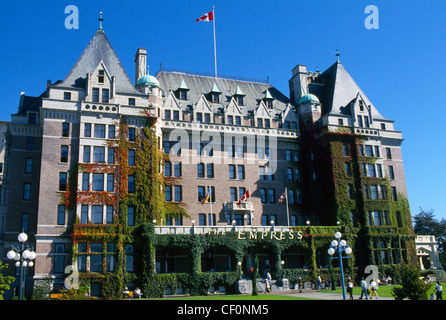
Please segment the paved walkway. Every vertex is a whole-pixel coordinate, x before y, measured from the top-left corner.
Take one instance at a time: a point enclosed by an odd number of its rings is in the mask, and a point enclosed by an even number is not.
[[[343,296],[342,293],[332,293],[328,290],[319,291],[313,290],[305,290],[301,293],[297,291],[283,292],[281,294],[288,296],[302,297],[315,299],[326,300],[343,300]],[[370,296],[368,300],[372,301],[387,300],[391,300],[395,301],[396,300],[392,297],[379,297],[377,300],[374,296],[372,300],[371,298],[370,300]],[[354,300],[359,300],[360,295],[352,295],[354,296]],[[349,299],[349,295],[347,292],[346,295],[347,300],[351,300]],[[365,298],[362,299],[365,300]]]

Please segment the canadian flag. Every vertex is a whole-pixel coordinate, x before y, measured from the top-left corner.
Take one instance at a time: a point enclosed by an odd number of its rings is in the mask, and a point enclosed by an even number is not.
[[[241,198],[238,202],[237,205],[239,206],[241,205],[241,201],[247,200],[248,199],[250,195],[249,194],[249,189]]]
[[[214,12],[212,11],[207,13],[206,13],[201,16],[200,18],[194,20],[198,21],[196,22],[203,21],[212,21],[214,18]]]

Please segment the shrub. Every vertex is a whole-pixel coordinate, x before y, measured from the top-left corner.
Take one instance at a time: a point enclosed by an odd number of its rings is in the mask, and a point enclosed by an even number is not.
[[[402,300],[406,298],[410,300],[428,300],[428,291],[430,288],[430,284],[426,284],[420,279],[421,273],[415,265],[410,265],[402,264],[398,270],[398,276],[400,280],[401,286],[395,286],[392,290],[392,294],[396,300]]]

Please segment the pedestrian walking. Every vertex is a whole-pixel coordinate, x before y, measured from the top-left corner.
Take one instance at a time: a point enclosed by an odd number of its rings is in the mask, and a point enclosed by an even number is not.
[[[322,284],[322,280],[320,276],[321,275],[318,275],[317,280],[317,286],[316,290],[319,290],[319,286],[322,290],[323,288]]]
[[[378,286],[377,281],[373,280],[371,282],[371,291],[372,289],[370,297],[372,299],[373,296],[375,295],[378,300],[379,297],[377,292]]]
[[[363,277],[360,283],[361,291],[361,295],[359,299],[363,299],[362,298],[364,295],[365,293],[365,297],[367,301],[368,299],[368,294],[367,292],[368,286],[365,280],[364,279]]]
[[[354,285],[352,280],[349,276],[348,281],[347,288],[347,292],[349,293],[349,297],[352,301],[353,299],[353,289]]]
[[[437,300],[443,300],[442,295],[442,286],[439,281],[437,281],[436,290],[436,294]]]
[[[300,293],[304,292],[303,291],[303,281],[301,277],[299,277],[298,282],[298,288]]]
[[[268,271],[267,273],[267,277],[265,281],[266,283],[266,292],[271,292],[271,275]]]

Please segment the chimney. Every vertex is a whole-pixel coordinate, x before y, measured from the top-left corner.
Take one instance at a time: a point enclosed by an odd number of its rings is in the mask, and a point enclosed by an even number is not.
[[[292,77],[289,82],[290,90],[290,99],[297,105],[298,102],[300,98],[304,95],[308,93],[307,73],[306,66],[304,65],[297,65],[292,71]]]
[[[21,92],[20,95],[19,106],[18,111],[20,112],[22,110],[24,102],[25,94],[25,92]]]
[[[135,87],[139,78],[146,74],[146,68],[147,54],[147,50],[143,48],[138,48],[138,49],[135,55]]]

